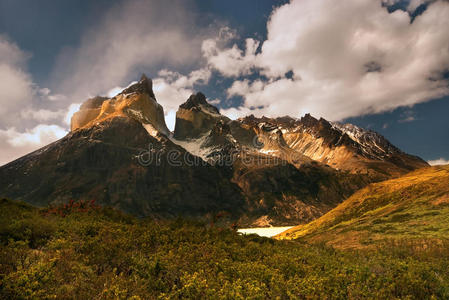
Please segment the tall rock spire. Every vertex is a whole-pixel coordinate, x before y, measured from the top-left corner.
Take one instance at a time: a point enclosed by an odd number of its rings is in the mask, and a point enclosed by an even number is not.
[[[153,85],[152,80],[149,78],[144,74],[143,73],[139,81],[140,82],[138,82],[123,90],[120,94],[142,93],[145,93],[155,100],[156,100],[152,87]]]

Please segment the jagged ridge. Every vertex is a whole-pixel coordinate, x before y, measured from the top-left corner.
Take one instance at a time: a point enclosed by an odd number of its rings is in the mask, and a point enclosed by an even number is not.
[[[202,216],[226,209],[236,221],[249,225],[288,225],[307,222],[330,210],[358,189],[373,181],[384,179],[426,165],[422,160],[403,153],[379,135],[356,128],[316,119],[308,115],[298,120],[289,117],[271,118],[250,116],[237,120],[232,120],[220,114],[217,108],[209,104],[202,92],[193,95],[178,109],[173,137],[166,127],[162,105],[158,104],[152,89],[152,81],[143,75],[140,81],[111,98],[97,97],[87,100],[72,118],[71,133],[61,140],[0,168],[0,191],[2,195],[42,205],[50,202],[77,199],[94,198],[102,203],[119,207],[124,210],[143,215],[163,216],[186,215]],[[158,156],[145,167],[137,159],[142,150]],[[174,150],[178,155],[179,161],[167,163]]]

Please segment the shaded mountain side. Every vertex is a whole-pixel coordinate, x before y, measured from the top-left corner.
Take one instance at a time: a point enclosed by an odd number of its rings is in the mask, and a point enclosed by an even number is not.
[[[25,201],[35,205],[43,206],[55,202],[66,202],[72,199],[96,200],[100,204],[109,205],[140,216],[197,216],[216,213],[223,210],[239,215],[244,208],[244,203],[238,187],[214,167],[206,164],[188,166],[184,164],[174,166],[169,163],[169,151],[175,152],[191,161],[198,160],[162,135],[152,137],[139,122],[130,118],[122,117],[115,117],[88,128],[82,129],[72,132],[62,139],[44,148],[19,159],[0,168],[0,191],[3,196]],[[154,155],[151,164],[149,158],[143,157],[145,166],[139,163],[138,156],[142,151],[147,151],[150,144]]]
[[[386,240],[426,240],[441,241],[449,236],[449,166],[438,166],[418,170],[398,178],[370,185],[356,193],[328,213],[306,225],[300,225],[280,234],[277,238],[284,239],[290,239],[299,238],[316,242],[324,242],[331,245],[344,248],[354,248],[367,247]]]
[[[93,126],[77,130],[56,142],[0,168],[0,178],[1,196],[25,201],[34,205],[45,206],[51,203],[65,203],[71,200],[93,200],[102,205],[109,205],[136,215],[160,218],[180,216],[203,217],[225,212],[230,222],[238,221],[240,226],[271,225],[288,225],[308,222],[331,209],[357,189],[366,184],[363,180],[346,177],[330,168],[325,169],[312,165],[299,169],[288,163],[265,155],[246,157],[240,153],[232,166],[213,166],[186,151],[162,134],[150,135],[138,121],[128,117],[116,117],[107,119]],[[148,150],[152,153],[151,159]]]
[[[355,191],[368,184],[368,179],[363,176],[350,174],[336,171],[328,167],[321,166],[315,163],[307,164],[297,167],[285,161],[261,154],[245,154],[235,160],[232,168],[233,172],[232,182],[236,183],[241,189],[248,204],[247,218],[256,219],[252,223],[257,226],[302,224],[309,222],[322,215],[340,203]]]

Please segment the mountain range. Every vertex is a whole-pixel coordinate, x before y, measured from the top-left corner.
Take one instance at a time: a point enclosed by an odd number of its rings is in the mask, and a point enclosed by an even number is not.
[[[260,226],[305,224],[321,216],[367,185],[400,176],[414,170],[429,166],[426,162],[418,157],[404,153],[379,134],[350,124],[343,124],[315,118],[308,114],[299,119],[286,116],[275,118],[249,116],[232,121],[211,104],[202,93],[193,94],[177,109],[175,130],[171,133],[165,124],[163,107],[157,102],[150,79],[143,75],[139,82],[130,86],[112,98],[97,96],[84,102],[71,119],[71,131],[62,139],[0,167],[0,196],[25,201],[34,205],[43,206],[77,200],[94,200],[99,204],[111,206],[142,217],[164,218],[176,216],[210,218],[222,217],[241,226]]]

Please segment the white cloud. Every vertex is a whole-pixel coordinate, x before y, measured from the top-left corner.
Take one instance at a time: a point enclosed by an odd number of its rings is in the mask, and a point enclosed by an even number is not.
[[[449,164],[449,160],[443,159],[445,158],[439,158],[441,159],[433,160],[428,161],[429,164],[433,166],[438,165],[445,165]]]
[[[51,101],[62,101],[68,98],[64,95],[60,94],[52,94],[47,96],[47,99]]]
[[[120,87],[118,86],[113,88],[109,90],[106,94],[107,97],[111,98],[115,96],[125,89],[136,83],[137,83],[137,81],[133,81],[130,83],[125,87]]]
[[[156,70],[163,66],[167,68],[173,68],[181,66],[185,69],[194,68],[202,58],[200,50],[202,40],[208,37],[214,30],[213,26],[209,27],[201,27],[195,23],[196,16],[191,10],[187,1],[128,0],[109,8],[103,17],[99,18],[99,23],[84,34],[79,48],[67,50],[59,57],[57,67],[54,74],[55,82],[55,88],[60,93],[71,96],[70,101],[76,102],[90,95],[104,94],[114,86],[119,87],[129,82],[130,78],[137,78],[143,70]],[[154,77],[150,72],[149,76]]]
[[[33,128],[22,133],[15,130],[15,128],[11,128],[7,130],[0,131],[8,137],[6,141],[13,146],[24,146],[28,145],[35,146],[42,146],[62,137],[68,132],[65,129],[59,126],[55,125],[47,125],[41,124]]]
[[[352,0],[341,2],[330,0],[294,0],[274,10],[267,25],[268,39],[263,42],[260,53],[253,52],[252,42],[245,52],[233,46],[229,48],[216,48],[211,41],[203,47],[203,53],[209,61],[209,65],[229,77],[246,74],[255,67],[269,79],[262,81],[238,80],[228,90],[228,95],[243,95],[245,107],[255,113],[275,116],[288,114],[297,117],[307,112],[333,120],[338,120],[348,117],[391,110],[397,107],[412,105],[449,94],[448,81],[441,76],[449,67],[449,36],[446,31],[449,26],[449,1],[438,1],[430,5],[426,11],[411,23],[408,12],[398,10],[390,14],[380,1],[364,0]],[[294,73],[291,79],[284,75],[290,71]],[[232,112],[247,112],[241,108]]]
[[[167,112],[166,111],[165,120],[166,124],[168,128],[170,131],[174,131],[176,120],[176,112],[175,110],[171,110]]]
[[[0,35],[0,115],[1,123],[13,122],[17,117],[17,112],[21,110],[25,105],[27,101],[30,101],[33,96],[33,84],[29,75],[24,70],[29,55],[24,52],[14,43],[4,36]]]
[[[409,11],[411,13],[415,12],[415,11],[420,5],[424,4],[428,4],[436,0],[411,0],[408,6],[407,7],[407,11]]]
[[[21,132],[18,131],[14,128],[9,128],[5,130],[0,130],[0,138],[3,142],[1,153],[0,166],[12,160],[20,157],[30,152],[38,149],[56,140],[61,138],[67,134],[67,131],[63,128],[57,125],[49,125],[41,124],[31,129]]]
[[[208,100],[208,104],[209,103],[212,105],[219,105],[221,102],[221,100],[217,98],[218,99]]]
[[[78,111],[81,105],[81,103],[72,103],[68,108],[65,115],[64,120],[64,122],[65,124],[70,126],[71,122],[71,119],[74,113]]]
[[[38,93],[42,96],[46,96],[50,95],[51,91],[50,89],[46,88],[42,88],[38,90]]]
[[[64,115],[62,108],[51,108],[48,101],[64,100],[66,96],[58,94],[52,94],[51,90],[47,88],[41,88],[34,83],[31,76],[26,70],[27,60],[31,55],[21,50],[13,41],[4,36],[0,35],[0,128],[19,127],[23,129],[37,122],[45,122],[51,120],[60,121]],[[46,105],[46,109],[41,107]]]
[[[39,109],[35,110],[26,108],[20,112],[20,118],[29,119],[35,120],[39,122],[46,122],[52,120],[57,120],[62,118],[65,114],[63,110],[58,110],[54,111],[45,109]]]
[[[233,76],[246,75],[250,74],[255,65],[255,54],[260,42],[253,39],[249,38],[246,41],[245,51],[240,50],[236,44],[229,48],[223,50],[218,47],[216,39],[210,39],[203,41],[202,50],[204,57],[208,60],[208,64],[219,71],[224,75],[229,77]]]

